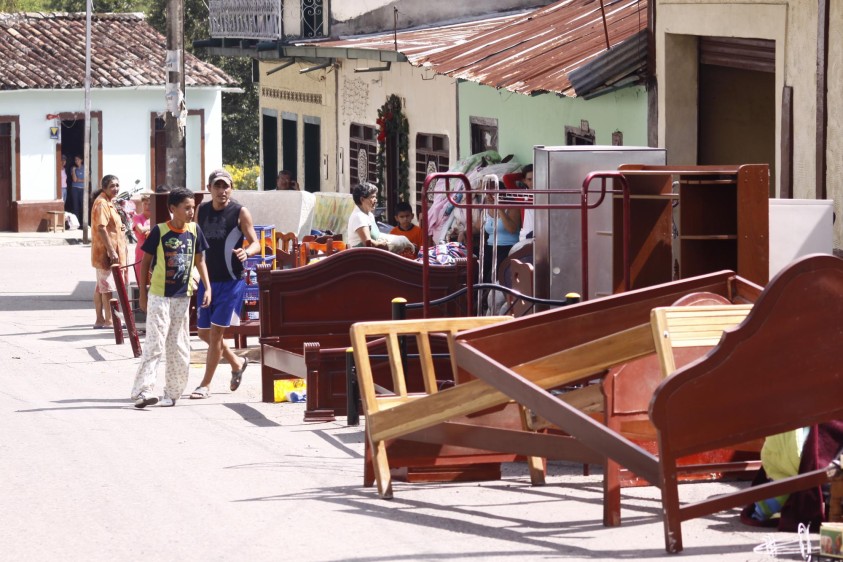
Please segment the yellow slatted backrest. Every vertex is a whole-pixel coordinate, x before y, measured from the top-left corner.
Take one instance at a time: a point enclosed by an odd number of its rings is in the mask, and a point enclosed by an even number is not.
[[[663,376],[668,376],[676,370],[673,348],[686,347],[714,347],[719,342],[724,330],[730,329],[740,324],[746,318],[753,305],[716,305],[714,306],[689,306],[661,307],[653,309],[651,313],[651,324],[656,349],[659,356]]]
[[[353,324],[350,331],[361,396],[366,416],[413,399],[408,396],[404,370],[401,359],[400,346],[400,337],[415,337],[419,354],[425,390],[427,394],[437,393],[436,376],[429,338],[431,334],[446,334],[448,338],[448,347],[451,354],[451,378],[456,378],[457,369],[453,351],[454,339],[458,332],[511,320],[510,316],[495,316],[491,317],[437,318],[431,319],[361,322]],[[377,397],[367,342],[371,339],[385,337],[395,395]]]

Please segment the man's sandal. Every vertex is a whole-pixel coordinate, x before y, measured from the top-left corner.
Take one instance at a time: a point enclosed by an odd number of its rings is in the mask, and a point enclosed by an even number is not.
[[[241,383],[243,373],[248,365],[249,361],[247,357],[243,357],[243,363],[239,370],[235,371],[232,371],[230,386],[230,391],[236,391],[239,387]]]
[[[193,399],[204,399],[209,397],[210,393],[208,387],[203,386],[199,386],[191,393],[190,398]]]

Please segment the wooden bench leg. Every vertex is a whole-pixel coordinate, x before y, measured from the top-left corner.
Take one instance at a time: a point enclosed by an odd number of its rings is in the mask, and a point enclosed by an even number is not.
[[[546,482],[546,464],[544,458],[529,456],[527,462],[532,486],[544,486]],[[533,425],[530,418],[531,414],[527,408],[520,406],[519,410],[522,426],[525,431],[533,431]]]
[[[385,442],[371,442],[372,456],[372,461],[379,494],[381,498],[387,499],[391,499],[393,496],[391,476],[389,467]]]

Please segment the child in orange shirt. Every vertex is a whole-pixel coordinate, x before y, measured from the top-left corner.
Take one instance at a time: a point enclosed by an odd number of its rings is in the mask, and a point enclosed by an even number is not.
[[[412,208],[408,202],[399,202],[396,206],[395,214],[394,218],[398,225],[389,232],[393,235],[402,235],[409,239],[409,241],[415,245],[417,250],[423,245],[423,234],[420,228],[412,222],[414,215]]]

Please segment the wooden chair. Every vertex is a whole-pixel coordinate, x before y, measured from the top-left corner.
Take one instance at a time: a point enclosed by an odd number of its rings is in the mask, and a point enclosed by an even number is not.
[[[276,269],[287,269],[295,267],[299,265],[299,245],[296,234],[291,232],[285,233],[276,231],[275,236]]]
[[[300,255],[299,260],[300,265],[307,265],[313,258],[318,257],[328,256],[346,249],[346,243],[339,241],[335,241],[330,237],[323,243],[312,241],[301,242],[299,252]]]
[[[662,374],[665,378],[677,370],[677,354],[684,350],[681,365],[687,364],[691,360],[702,356],[711,348],[718,344],[724,331],[735,328],[743,321],[752,309],[752,305],[714,305],[710,306],[690,306],[662,307],[654,309],[651,314],[651,325]]]
[[[379,494],[386,499],[392,497],[390,466],[388,455],[390,444],[384,439],[380,439],[371,429],[381,418],[388,418],[395,407],[438,393],[438,388],[430,337],[435,334],[443,334],[447,337],[448,350],[452,352],[454,337],[459,331],[512,320],[507,316],[494,317],[480,317],[364,322],[353,324],[350,330],[361,397],[366,418],[366,434]],[[370,353],[369,338],[385,338],[393,384],[393,394],[378,394],[374,381]],[[408,393],[402,354],[402,338],[415,338],[425,391],[417,394]],[[504,455],[486,450],[470,450],[460,447],[456,459],[449,464],[469,464],[474,454],[477,458],[472,462],[483,463],[498,462],[515,460],[514,455]],[[534,457],[528,459],[532,481],[537,484],[544,481],[543,462]],[[449,378],[459,383],[465,381],[465,375],[461,378],[451,353]],[[474,419],[461,421],[468,424],[489,423],[495,412]],[[518,409],[514,420],[520,430],[526,423],[523,410]],[[437,466],[448,465],[444,448],[432,463]],[[445,443],[448,439],[440,441],[435,438],[425,441],[425,437],[417,436],[425,442]],[[509,421],[512,425],[513,417],[510,413]]]

